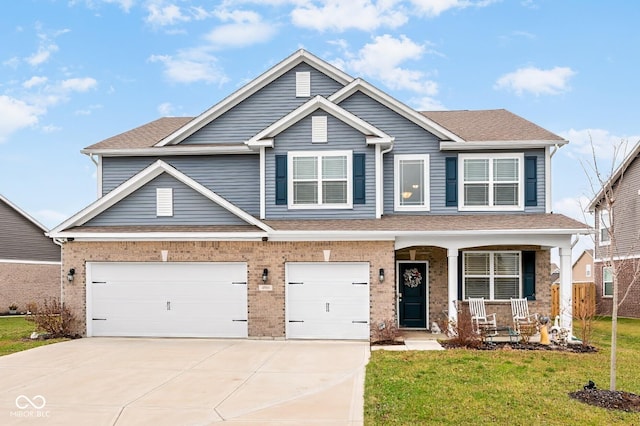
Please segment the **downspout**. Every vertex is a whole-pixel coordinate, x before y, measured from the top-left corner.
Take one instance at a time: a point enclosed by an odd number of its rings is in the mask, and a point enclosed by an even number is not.
[[[392,138],[390,145],[387,149],[381,150],[380,145],[376,145],[376,150],[380,152],[376,156],[376,169],[377,173],[376,180],[376,194],[377,198],[376,205],[376,218],[379,219],[382,217],[384,210],[384,186],[383,184],[384,178],[383,155],[390,152],[393,148],[395,138]]]

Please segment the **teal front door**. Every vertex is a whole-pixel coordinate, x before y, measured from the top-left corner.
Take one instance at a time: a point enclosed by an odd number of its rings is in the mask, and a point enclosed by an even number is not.
[[[412,328],[426,328],[426,309],[428,285],[427,270],[427,264],[422,262],[408,262],[406,263],[399,263],[398,273],[399,281],[398,289],[399,297],[399,322],[401,327]]]

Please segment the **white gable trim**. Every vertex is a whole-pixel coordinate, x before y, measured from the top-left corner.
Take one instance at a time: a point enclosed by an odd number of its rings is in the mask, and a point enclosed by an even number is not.
[[[313,112],[320,109],[349,125],[364,134],[368,144],[389,144],[395,139],[379,129],[323,97],[318,95],[285,116],[254,136],[245,143],[252,147],[256,147],[268,145],[273,147],[273,138],[277,135]]]
[[[235,92],[159,142],[155,146],[159,147],[170,145],[174,145],[179,143],[235,106],[301,63],[306,63],[333,79],[344,85],[354,81],[352,77],[337,68],[306,51],[301,49],[279,63],[252,81]]]
[[[34,218],[27,213],[16,205],[0,194],[0,201],[4,202],[10,207],[30,222],[32,223],[46,233],[48,229]]]
[[[440,142],[440,149],[444,151],[454,150],[455,151],[491,150],[507,150],[522,149],[545,148],[553,146],[561,146],[567,144],[569,141],[551,140],[500,140],[498,141],[477,141],[455,142]]]
[[[450,140],[458,142],[464,142],[464,140],[455,134],[416,111],[363,80],[359,78],[352,81],[351,83],[335,93],[328,98],[331,102],[338,104],[352,95],[356,92],[360,91],[370,97],[391,109],[392,110],[443,140]]]
[[[52,230],[47,234],[53,238],[58,237],[61,232],[71,227],[82,225],[114,205],[161,174],[166,173],[172,176],[238,217],[250,224],[256,226],[265,231],[271,230],[271,228],[262,222],[223,198],[165,162],[161,160],[158,160],[128,180],[106,195],[93,203]]]

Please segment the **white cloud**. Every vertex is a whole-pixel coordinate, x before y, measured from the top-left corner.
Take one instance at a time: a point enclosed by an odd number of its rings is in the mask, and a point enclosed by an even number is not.
[[[231,11],[223,10],[218,10],[215,15],[223,21],[231,21],[231,23],[218,26],[205,36],[205,39],[211,42],[215,48],[240,47],[267,42],[277,33],[276,26],[272,23],[263,22],[261,16],[254,11],[236,10]]]
[[[610,164],[615,155],[617,164],[626,156],[626,155],[640,140],[640,135],[631,135],[631,136],[611,134],[608,130],[600,129],[571,129],[558,134],[570,142],[567,148],[571,156],[575,158],[580,157],[587,161],[592,162],[593,154],[599,160],[608,160]]]
[[[35,87],[35,86],[39,86],[47,82],[48,78],[47,77],[37,76],[33,76],[22,84],[25,88],[29,89]]]
[[[57,126],[52,124],[48,125],[46,125],[41,127],[42,131],[45,133],[53,133],[62,130],[62,127]]]
[[[190,83],[199,82],[223,84],[229,80],[222,70],[218,67],[216,58],[208,52],[206,48],[194,48],[185,50],[179,51],[177,55],[153,55],[148,59],[152,62],[160,62],[165,66],[164,75],[171,81],[182,83]]]
[[[148,16],[144,20],[151,25],[160,26],[174,25],[182,22],[188,22],[191,18],[183,14],[180,8],[174,4],[163,5],[161,1],[158,3],[151,3],[147,5]]]
[[[343,61],[345,66],[361,76],[369,76],[380,80],[387,86],[393,89],[404,90],[409,90],[418,95],[433,97],[438,93],[438,86],[436,82],[429,80],[427,75],[422,71],[403,67],[402,64],[408,61],[419,59],[428,50],[427,45],[416,43],[403,35],[398,38],[387,34],[373,38],[373,42],[367,44],[355,55]]]
[[[165,102],[158,105],[157,109],[159,113],[163,116],[171,116],[173,112],[174,109],[172,104],[168,102]]]
[[[17,130],[37,124],[39,115],[43,114],[44,111],[37,107],[26,103],[20,100],[4,95],[0,95],[0,142],[5,141],[8,136]]]
[[[44,225],[50,228],[66,220],[69,216],[69,214],[47,209],[37,211],[33,214],[34,218]]]
[[[397,0],[351,0],[347,1],[341,0],[324,0],[318,5],[314,2],[308,2],[293,9],[291,16],[293,24],[300,27],[321,31],[329,30],[342,31],[349,29],[356,29],[366,31],[371,31],[381,27],[396,28],[405,24],[409,20],[402,8],[397,7]]]
[[[37,66],[42,64],[49,60],[52,53],[58,51],[58,46],[53,43],[49,43],[40,46],[37,52],[26,58],[26,60],[29,64],[33,66]]]
[[[426,96],[419,98],[412,98],[409,103],[415,110],[420,111],[435,111],[446,110],[447,108],[438,100],[428,96]]]
[[[92,9],[97,8],[101,3],[112,4],[118,5],[122,10],[128,13],[134,4],[135,0],[70,0],[69,3],[72,7],[76,4],[83,3],[88,7]]]
[[[553,203],[553,212],[558,213],[588,224],[593,226],[593,217],[589,213],[585,211],[590,201],[591,200],[587,197],[583,195],[576,197],[571,197],[563,198],[554,202]]]
[[[101,104],[93,104],[88,107],[88,108],[77,110],[74,113],[77,115],[82,115],[84,116],[91,115],[95,110],[103,108]]]
[[[486,7],[500,0],[482,0],[478,1],[464,0],[409,0],[417,9],[419,13],[431,17],[436,17],[450,9],[463,9],[469,7]]]
[[[86,77],[84,78],[73,78],[64,80],[60,83],[60,87],[65,91],[85,92],[97,86],[97,82],[94,78]]]
[[[528,92],[537,96],[542,94],[553,95],[561,94],[570,90],[569,83],[569,79],[577,73],[568,67],[556,67],[546,70],[534,67],[528,67],[526,68],[521,68],[513,72],[501,76],[497,81],[494,88],[512,91],[519,95]]]

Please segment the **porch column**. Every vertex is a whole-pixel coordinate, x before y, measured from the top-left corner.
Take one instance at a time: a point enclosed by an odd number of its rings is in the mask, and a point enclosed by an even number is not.
[[[572,261],[572,251],[570,247],[559,247],[560,261],[560,273],[559,296],[560,322],[561,327],[569,329],[570,333],[569,336],[572,336]]]
[[[451,322],[457,322],[457,315],[456,302],[458,299],[458,248],[453,249],[449,248],[447,256],[448,256],[448,315]]]

